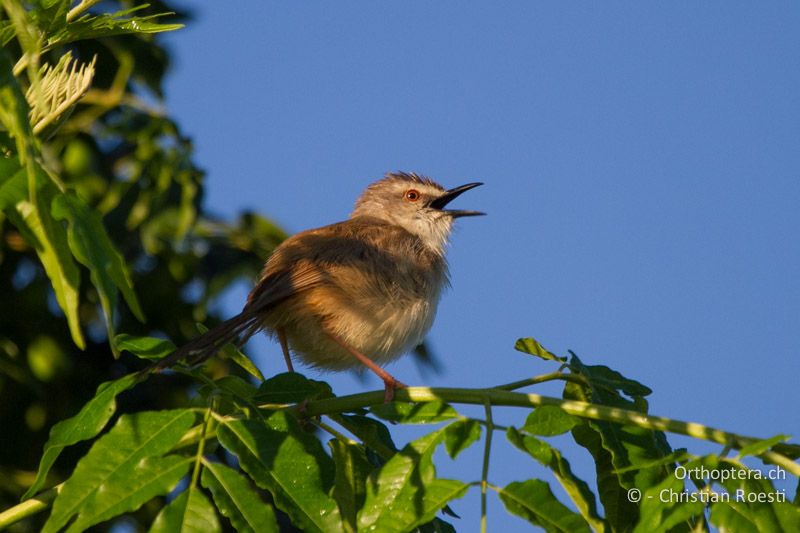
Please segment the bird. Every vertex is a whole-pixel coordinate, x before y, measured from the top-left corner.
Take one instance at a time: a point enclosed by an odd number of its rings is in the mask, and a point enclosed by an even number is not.
[[[450,285],[446,253],[455,218],[483,215],[480,211],[447,209],[449,203],[463,193],[484,183],[475,182],[448,189],[429,178],[415,173],[391,172],[368,186],[358,198],[350,217],[344,221],[294,234],[278,245],[269,257],[241,312],[190,341],[157,363],[153,370],[161,371],[183,360],[190,365],[200,364],[231,342],[241,348],[256,332],[263,331],[279,341],[288,371],[294,372],[292,354],[306,365],[323,370],[336,371],[367,367],[383,381],[385,402],[393,400],[395,390],[406,386],[381,367],[422,343],[433,323],[443,289]]]

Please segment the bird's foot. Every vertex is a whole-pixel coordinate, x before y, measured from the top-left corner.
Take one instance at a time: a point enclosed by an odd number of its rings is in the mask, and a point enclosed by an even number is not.
[[[407,386],[392,376],[387,374],[389,378],[383,378],[385,389],[384,399],[384,403],[389,403],[394,400],[395,390],[405,388],[407,388]]]

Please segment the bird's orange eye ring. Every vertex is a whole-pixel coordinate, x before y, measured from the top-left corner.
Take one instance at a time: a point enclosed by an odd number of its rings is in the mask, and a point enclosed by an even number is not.
[[[419,191],[415,189],[410,189],[405,192],[404,197],[405,201],[415,202],[420,199],[421,195]]]

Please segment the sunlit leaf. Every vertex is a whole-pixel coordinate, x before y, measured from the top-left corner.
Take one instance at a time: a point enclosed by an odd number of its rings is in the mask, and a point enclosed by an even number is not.
[[[213,506],[201,491],[191,487],[177,496],[172,502],[161,510],[150,528],[149,533],[215,533],[221,531],[221,527]]]
[[[539,526],[550,532],[562,532],[566,533],[591,532],[589,526],[583,518],[569,509],[556,499],[547,483],[536,478],[522,482],[512,482],[500,491],[500,498],[508,511],[523,518],[535,526]]]
[[[557,406],[543,405],[545,406],[536,407],[528,416],[522,430],[533,435],[548,436],[553,436],[565,433],[577,425],[581,423],[580,419],[565,412]]]
[[[341,440],[335,439],[328,442],[331,449],[336,467],[336,473],[333,493],[338,505],[346,531],[353,532],[357,531],[357,513],[363,504],[366,493],[366,479],[373,467],[369,462],[362,446]]]
[[[50,206],[53,199],[59,193],[41,168],[33,161],[29,161],[27,172],[22,170],[30,179],[30,172],[33,172],[36,189],[36,196],[33,202],[27,199],[28,193],[21,186],[21,180],[26,179],[18,173],[7,182],[8,187],[3,187],[3,202],[15,202],[15,210],[6,209],[6,214],[15,225],[29,245],[35,249],[50,280],[57,300],[67,319],[73,340],[78,347],[85,348],[85,342],[81,331],[78,313],[80,274],[69,249],[67,235],[63,227],[50,215]],[[24,193],[24,198],[13,198],[8,195]]]
[[[789,435],[777,435],[770,438],[754,442],[741,448],[738,453],[739,458],[751,455],[758,455],[767,451],[777,444],[789,440]]]
[[[76,514],[80,513],[77,524],[87,521],[98,513],[104,516],[108,509],[118,504],[113,498],[120,495],[130,497],[125,492],[130,486],[132,476],[136,476],[136,470],[142,459],[161,455],[169,451],[180,439],[194,422],[195,414],[188,409],[167,411],[143,412],[122,416],[110,431],[95,442],[90,450],[78,463],[72,475],[63,485],[53,505],[52,512],[43,530],[45,533],[59,530]],[[137,497],[164,486],[171,478],[164,478],[161,485],[148,485]],[[171,467],[178,468],[178,463],[171,463]]]
[[[433,519],[438,511],[453,500],[462,497],[469,486],[459,480],[441,479],[436,478],[432,457],[435,448],[444,438],[444,427],[410,443],[386,462],[381,469],[371,475],[367,484],[367,494],[364,505],[358,517],[359,531],[401,532],[410,530]]]
[[[137,11],[147,6],[143,5],[111,14],[105,13],[97,15],[86,14],[73,21],[59,31],[51,35],[47,42],[49,48],[78,40],[134,33],[156,33],[180,29],[183,24],[162,24],[155,21],[167,14],[158,14],[146,16],[131,16]]]
[[[539,342],[532,338],[521,338],[516,341],[514,348],[518,351],[539,357],[546,360],[550,360],[560,362],[564,362],[566,359],[555,355],[543,347]]]
[[[264,502],[255,491],[248,480],[238,472],[222,464],[207,462],[203,470],[202,477],[202,484],[211,491],[215,503],[220,512],[229,520],[239,533],[252,532],[260,532],[269,533],[278,531],[278,527],[272,506]]]
[[[302,431],[295,420],[286,412],[278,411],[266,418],[266,424],[255,420],[224,420],[217,429],[217,435],[221,445],[238,457],[240,465],[259,486],[270,491],[273,495],[276,506],[288,514],[296,526],[307,531],[338,531],[341,527],[341,519],[335,500],[329,495],[334,479],[334,464],[315,437]]]
[[[79,533],[91,526],[103,522],[127,512],[134,511],[155,497],[168,494],[190,471],[194,458],[175,455],[168,455],[161,457],[147,457],[126,469],[113,479],[109,478],[80,509],[76,521],[67,529],[67,533]]]
[[[24,495],[23,500],[29,498],[38,492],[42,487],[49,471],[53,464],[60,454],[63,448],[94,437],[104,428],[116,410],[116,396],[123,391],[128,390],[143,379],[143,375],[135,374],[128,374],[114,381],[106,382],[99,386],[94,397],[84,405],[78,414],[71,418],[57,423],[51,428],[49,438],[44,446],[44,450],[35,481]]]

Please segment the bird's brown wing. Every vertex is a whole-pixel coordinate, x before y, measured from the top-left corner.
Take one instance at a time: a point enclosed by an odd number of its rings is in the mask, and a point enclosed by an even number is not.
[[[351,220],[299,233],[287,239],[277,247],[267,261],[258,283],[249,295],[247,303],[241,313],[193,339],[156,365],[155,370],[165,369],[183,358],[192,363],[198,363],[211,356],[227,343],[243,344],[251,336],[263,327],[265,313],[295,295],[326,284],[338,285],[348,278],[342,274],[352,270],[391,269],[397,258],[387,254],[386,240],[407,242],[408,250],[422,260],[426,259],[426,251],[409,233],[399,227],[366,217],[358,217]]]
[[[248,301],[243,311],[249,313],[258,313],[267,310],[298,293],[316,287],[323,279],[324,275],[321,270],[308,261],[299,261],[293,270],[285,269],[275,270],[271,272],[265,271],[261,279],[248,296]]]

